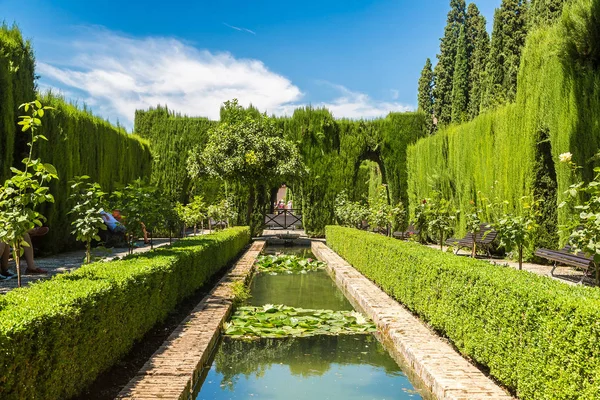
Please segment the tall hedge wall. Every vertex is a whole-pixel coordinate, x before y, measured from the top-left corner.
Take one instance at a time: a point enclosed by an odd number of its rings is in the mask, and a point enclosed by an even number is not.
[[[34,156],[54,165],[58,169],[59,180],[51,183],[51,192],[55,198],[56,203],[45,205],[41,211],[48,219],[50,233],[39,241],[39,246],[46,252],[56,252],[72,246],[74,242],[67,212],[71,207],[68,203],[69,187],[67,182],[77,175],[88,175],[103,186],[105,190],[113,190],[118,183],[125,184],[132,180],[150,176],[151,160],[148,143],[92,114],[67,103],[61,98],[51,94],[37,95],[35,91],[34,55],[30,44],[24,41],[18,28],[4,25],[0,27],[0,178],[2,182],[10,176],[10,166],[22,167],[21,161],[27,154],[28,133],[22,133],[17,124],[17,117],[24,112],[17,107],[21,104],[39,98],[44,104],[56,108],[43,116],[41,133],[48,138],[48,142],[37,142]]]
[[[388,294],[425,320],[435,329],[452,341],[460,352],[488,369],[492,376],[523,400],[534,399],[600,399],[600,331],[598,324],[600,317],[600,293],[597,289],[572,286],[543,277],[432,249],[413,242],[405,242],[354,229],[330,225],[326,230],[327,243],[353,266],[383,289]]]
[[[35,98],[34,81],[34,58],[32,49],[29,42],[24,41],[17,26],[9,27],[3,23],[0,27],[0,179],[2,183],[10,174],[10,169],[13,165],[15,147],[18,142],[21,147],[24,143],[16,134],[17,130],[16,119],[18,112],[18,105]]]
[[[572,210],[556,208],[573,179],[568,168],[558,162],[559,154],[570,151],[579,164],[588,163],[581,173],[584,178],[591,178],[593,165],[587,162],[600,147],[600,50],[596,42],[600,37],[600,9],[598,0],[578,0],[567,6],[561,18],[556,24],[535,30],[528,37],[521,62],[516,103],[485,114],[468,123],[443,129],[436,135],[419,141],[408,149],[408,172],[409,202],[413,207],[435,187],[442,190],[463,210],[468,209],[470,200],[476,200],[480,193],[487,197],[499,196],[515,209],[521,196],[534,194],[543,201],[541,222],[544,228],[536,246],[557,246],[557,225],[565,222]],[[464,229],[464,212],[460,222]]]
[[[0,298],[0,398],[7,400],[18,399],[63,399],[70,398],[91,383],[100,373],[114,364],[153,326],[164,318],[181,301],[207,282],[218,271],[232,261],[251,239],[248,227],[237,227],[206,236],[183,239],[170,246],[122,260],[89,264],[72,273],[59,275],[50,280],[21,289],[14,290]]]
[[[45,162],[51,163],[57,168],[59,180],[51,183],[51,191],[55,198],[55,204],[46,204],[41,211],[48,219],[47,223],[51,232],[39,242],[40,247],[49,252],[61,251],[73,244],[72,228],[67,213],[73,206],[67,201],[70,190],[68,182],[76,175],[89,175],[93,181],[100,183],[105,191],[111,191],[121,184],[125,184],[138,178],[145,178],[150,175],[151,159],[148,142],[133,135],[88,112],[67,103],[59,97],[47,93],[39,98],[43,104],[56,108],[45,114],[41,131],[50,141],[38,143],[36,154]]]
[[[188,117],[177,114],[164,107],[159,106],[148,110],[137,110],[135,114],[135,132],[152,143],[151,150],[153,156],[152,169],[152,182],[159,186],[164,194],[176,201],[186,201],[190,190],[190,181],[187,174],[186,163],[189,151],[196,145],[203,145],[208,139],[208,130],[217,123],[201,117]]]
[[[303,159],[309,170],[309,175],[298,181],[286,182],[294,194],[294,207],[302,209],[304,226],[309,234],[323,236],[325,225],[334,222],[334,208],[335,198],[342,190],[346,190],[352,199],[357,199],[364,190],[357,188],[359,166],[363,160],[377,161],[384,173],[384,180],[389,186],[392,201],[408,203],[406,180],[406,147],[424,135],[425,116],[420,113],[391,113],[385,118],[367,121],[335,120],[327,109],[297,108],[291,117],[277,118],[283,136],[297,144]],[[154,182],[174,199],[184,201],[191,190],[186,168],[187,151],[197,145],[205,144],[208,130],[217,123],[203,118],[192,118],[179,115],[161,106],[144,111],[136,111],[135,131],[152,142],[153,165],[152,176]],[[238,197],[247,195],[243,188],[230,188]],[[211,182],[194,182],[204,189],[211,189]],[[245,111],[252,114],[258,111],[251,107]]]

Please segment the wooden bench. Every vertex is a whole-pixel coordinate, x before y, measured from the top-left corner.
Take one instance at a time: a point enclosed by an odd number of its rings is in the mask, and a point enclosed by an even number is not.
[[[461,248],[469,248],[472,252],[475,243],[476,248],[484,248],[490,258],[492,253],[490,251],[491,245],[497,236],[497,232],[487,224],[481,224],[478,232],[474,235],[470,232],[466,234],[464,238],[460,239],[453,238],[449,238],[446,242],[447,245],[455,247],[455,253],[456,255]]]
[[[553,267],[551,271],[551,276],[554,276],[554,272],[558,265],[561,264],[578,268],[584,271],[584,273],[581,279],[578,283],[581,284],[585,278],[596,270],[596,266],[592,258],[587,256],[583,252],[573,253],[571,246],[568,245],[559,250],[554,250],[541,248],[536,250],[534,254],[538,257],[547,259],[553,262]]]
[[[392,236],[397,239],[405,240],[411,237],[412,236],[419,235],[420,231],[419,230],[415,228],[416,227],[412,224],[408,226],[406,231],[402,232],[396,231],[398,232],[393,232]]]

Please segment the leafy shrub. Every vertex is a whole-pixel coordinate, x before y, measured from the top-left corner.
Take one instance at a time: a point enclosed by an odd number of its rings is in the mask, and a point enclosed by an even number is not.
[[[326,230],[327,243],[357,269],[380,286],[387,293],[424,319],[435,329],[450,339],[460,352],[487,368],[492,376],[523,399],[600,399],[600,326],[600,291],[590,288],[569,286],[537,275],[492,265],[484,261],[451,255],[410,242],[404,242],[348,228],[329,226]]]
[[[208,281],[210,277],[233,259],[251,239],[248,228],[240,227],[209,235],[184,239],[155,251],[129,257],[121,261],[88,264],[72,273],[59,275],[50,280],[8,293],[0,304],[0,399],[55,399],[72,397],[129,351],[134,342],[140,339],[155,324],[163,319],[182,300]]]

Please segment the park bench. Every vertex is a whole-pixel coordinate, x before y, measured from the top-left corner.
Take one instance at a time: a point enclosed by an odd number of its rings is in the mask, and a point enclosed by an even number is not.
[[[453,238],[449,238],[446,242],[447,245],[455,247],[455,253],[456,255],[461,248],[469,248],[472,252],[475,243],[476,248],[483,248],[487,253],[490,258],[491,256],[491,245],[497,236],[497,232],[487,224],[481,224],[478,232],[474,235],[470,232],[466,234],[464,238],[460,239]]]
[[[573,253],[571,246],[566,245],[566,246],[559,250],[546,249],[542,248],[536,250],[534,254],[538,257],[546,259],[553,262],[553,267],[551,271],[551,275],[554,276],[554,272],[558,265],[561,264],[578,268],[584,271],[584,273],[581,279],[578,283],[582,283],[585,277],[589,276],[596,270],[596,266],[592,258],[587,256],[581,252]]]
[[[405,240],[411,237],[412,236],[419,235],[420,231],[418,229],[417,230],[413,224],[410,224],[405,231],[401,232],[400,231],[394,232],[393,232],[392,236],[397,239]]]

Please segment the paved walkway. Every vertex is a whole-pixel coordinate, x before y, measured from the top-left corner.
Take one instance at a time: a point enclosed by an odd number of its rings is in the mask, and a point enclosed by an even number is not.
[[[37,275],[22,275],[22,285],[23,287],[31,283],[50,278],[55,275],[62,273],[73,271],[83,265],[85,260],[85,250],[78,250],[45,257],[35,258],[36,266],[47,270],[49,274]],[[92,254],[97,257],[101,257],[108,261],[122,258],[128,254],[128,248],[113,248],[105,251],[94,249]],[[17,280],[16,276],[14,278],[6,281],[0,281],[0,295],[4,294],[17,287]],[[135,243],[138,247],[134,249],[134,253],[142,253],[150,250],[150,245],[145,245],[142,240]],[[155,249],[169,244],[169,239],[153,239]],[[16,274],[15,264],[12,259],[9,263],[9,270]],[[25,265],[24,259],[22,264]]]
[[[584,273],[583,271],[567,266],[558,266],[554,272],[554,276],[551,275],[552,265],[545,265],[523,262],[523,270],[553,279],[571,285],[577,285]],[[478,256],[478,259],[484,260],[496,265],[511,267],[518,270],[518,262],[503,259]],[[587,286],[595,286],[595,279],[592,275],[588,277],[584,278],[583,284]],[[458,256],[470,257],[470,252],[459,249]],[[429,245],[427,246],[440,251],[440,245]],[[448,247],[444,245],[444,251],[447,251]]]

